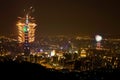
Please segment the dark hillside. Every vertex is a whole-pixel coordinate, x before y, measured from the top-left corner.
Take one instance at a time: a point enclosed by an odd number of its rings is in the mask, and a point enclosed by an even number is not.
[[[38,64],[35,64],[27,62],[23,62],[8,60],[4,60],[3,62],[3,59],[0,63],[0,75],[1,79],[0,80],[2,79],[3,80],[8,79],[6,80],[11,80],[15,79],[16,80],[20,79],[22,80],[26,79],[29,80],[27,79],[38,80],[54,80],[52,79],[57,80],[70,80],[68,79],[73,80],[120,80],[120,69],[106,69],[102,68],[104,69],[99,69],[90,71],[80,72],[81,73],[77,72],[70,72],[66,70],[58,71],[51,69],[47,69]]]

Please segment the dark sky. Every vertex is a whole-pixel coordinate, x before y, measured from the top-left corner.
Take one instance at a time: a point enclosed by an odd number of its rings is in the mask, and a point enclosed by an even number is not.
[[[45,34],[49,35],[50,34],[114,34],[120,34],[120,7],[119,0],[115,1],[116,0],[110,1],[112,0],[0,0],[0,35],[2,35],[17,34],[17,30],[16,23],[18,19],[17,18],[18,16],[22,16],[21,17],[25,15],[24,13],[24,9],[26,9],[31,6],[33,6],[35,10],[35,12],[31,14],[31,15],[35,17],[37,25],[37,29],[36,33],[40,35]]]

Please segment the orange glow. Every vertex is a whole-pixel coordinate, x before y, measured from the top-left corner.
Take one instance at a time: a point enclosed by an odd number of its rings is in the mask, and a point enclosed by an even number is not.
[[[35,24],[33,19],[35,19],[30,17],[29,15],[29,18],[27,14],[28,21],[29,20],[31,21],[27,23],[29,24],[26,24],[25,21],[26,21],[25,18],[18,18],[20,19],[16,25],[18,26],[18,39],[19,43],[23,43],[25,40],[25,38],[23,37],[25,37],[23,29],[23,27],[27,25],[28,27],[28,34],[29,40],[27,41],[32,42],[35,40],[34,34],[35,36],[35,28],[36,24]]]

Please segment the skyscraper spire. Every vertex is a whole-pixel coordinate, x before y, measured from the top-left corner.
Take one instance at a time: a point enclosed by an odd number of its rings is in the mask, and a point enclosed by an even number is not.
[[[27,13],[26,16],[26,25],[28,25],[29,20],[28,19],[29,15]]]
[[[23,43],[24,47],[24,52],[25,54],[29,54],[30,52],[30,48],[29,44],[35,40],[35,26],[36,26],[34,18],[30,16],[30,12],[28,11],[25,16],[26,17],[20,18],[19,19],[19,20],[17,24],[18,28],[18,39],[19,43]],[[31,9],[31,8],[30,7],[30,9]]]

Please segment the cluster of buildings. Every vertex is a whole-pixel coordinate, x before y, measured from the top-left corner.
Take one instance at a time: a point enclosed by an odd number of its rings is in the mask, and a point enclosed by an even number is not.
[[[63,35],[51,36],[41,36],[35,40],[35,30],[36,24],[34,18],[28,14],[23,18],[19,17],[18,24],[17,22],[18,32],[18,39],[12,39],[4,37],[0,37],[0,56],[5,56],[12,55],[13,60],[22,60],[29,61],[33,63],[38,63],[42,65],[46,65],[46,67],[50,66],[48,67],[59,69],[63,69],[63,68],[71,70],[71,69],[80,70],[88,70],[96,68],[105,67],[109,67],[116,68],[120,66],[119,61],[120,57],[120,38],[102,38],[102,36],[100,35],[96,35],[92,37],[88,36],[67,36]]]

